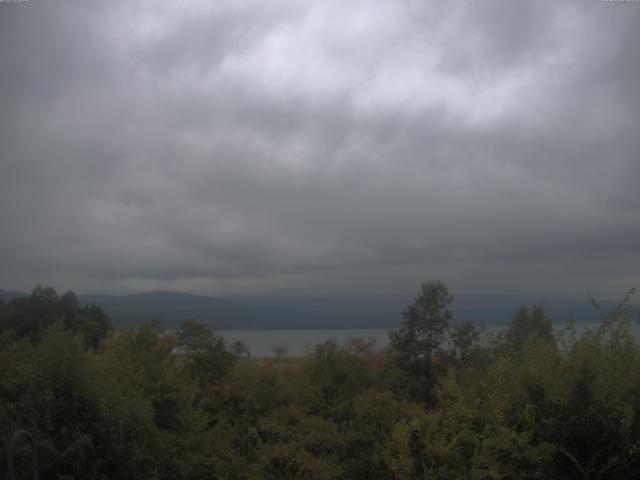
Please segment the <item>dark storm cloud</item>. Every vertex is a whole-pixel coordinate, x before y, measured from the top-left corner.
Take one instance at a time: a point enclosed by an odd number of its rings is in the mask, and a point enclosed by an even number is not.
[[[0,218],[4,227],[0,242],[0,286],[26,289],[38,281],[79,290],[128,291],[160,287],[212,293],[243,292],[412,291],[420,280],[442,278],[458,290],[528,292],[533,294],[601,292],[614,295],[637,283],[640,197],[636,192],[640,171],[638,127],[640,106],[639,4],[615,2],[278,2],[267,7],[259,2],[102,2],[31,2],[0,5],[1,99]]]

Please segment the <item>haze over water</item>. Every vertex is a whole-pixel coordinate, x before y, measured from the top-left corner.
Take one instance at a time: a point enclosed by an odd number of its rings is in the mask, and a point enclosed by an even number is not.
[[[218,332],[230,344],[240,339],[249,347],[251,355],[257,357],[274,356],[273,347],[282,346],[287,349],[287,356],[301,356],[308,352],[316,346],[331,338],[335,338],[342,346],[351,338],[359,338],[363,337],[375,339],[375,349],[383,349],[389,344],[388,329],[352,329],[342,330],[334,329],[332,330],[222,330]],[[575,325],[578,334],[588,329],[594,329],[598,327],[599,323],[583,323]],[[488,326],[484,331],[488,334],[494,334],[506,327],[502,326]],[[640,326],[637,322],[632,324],[636,340],[640,340]],[[557,334],[565,327],[564,323],[554,325]]]

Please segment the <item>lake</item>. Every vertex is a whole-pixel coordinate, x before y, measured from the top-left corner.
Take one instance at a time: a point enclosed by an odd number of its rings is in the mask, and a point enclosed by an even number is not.
[[[326,329],[324,330],[221,330],[217,332],[222,335],[229,344],[237,340],[242,340],[249,348],[252,356],[262,357],[267,356],[274,356],[273,347],[282,346],[287,349],[287,356],[297,356],[304,355],[309,348],[322,343],[333,337],[341,344],[345,344],[350,338],[361,337],[367,337],[375,339],[375,345],[376,349],[382,349],[389,344],[388,329]],[[578,333],[590,328],[596,328],[599,323],[577,323],[576,328]],[[501,330],[505,326],[490,326],[485,328],[486,332],[490,334]],[[640,338],[640,326],[634,322],[633,327],[636,338]],[[564,324],[557,324],[553,326],[557,330],[563,328]]]

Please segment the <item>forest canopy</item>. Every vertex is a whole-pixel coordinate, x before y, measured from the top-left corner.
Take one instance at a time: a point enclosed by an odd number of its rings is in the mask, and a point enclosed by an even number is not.
[[[473,324],[453,320],[450,307],[455,300],[442,282],[426,282],[404,312],[401,328],[390,333],[390,345],[380,351],[370,339],[355,338],[343,346],[333,339],[315,347],[305,357],[251,358],[244,345],[228,345],[220,335],[195,321],[185,321],[179,330],[167,333],[151,323],[137,329],[113,330],[107,317],[96,306],[79,306],[72,291],[59,295],[51,288],[36,287],[31,296],[0,303],[0,444],[2,459],[12,432],[23,428],[32,433],[40,456],[41,478],[112,479],[419,479],[632,478],[640,471],[640,351],[623,304],[610,313],[602,312],[602,323],[595,329],[579,332],[572,318],[555,331],[543,305],[522,306],[502,332],[491,336]],[[25,477],[29,473],[29,449],[19,450],[15,463]]]

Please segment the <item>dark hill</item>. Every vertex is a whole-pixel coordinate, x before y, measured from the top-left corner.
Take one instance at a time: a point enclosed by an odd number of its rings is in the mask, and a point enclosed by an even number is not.
[[[28,294],[20,292],[14,291],[8,291],[0,289],[0,299],[6,302],[11,300],[15,298],[20,298],[28,296]]]
[[[218,329],[359,329],[396,328],[402,320],[402,310],[414,300],[408,296],[391,295],[369,296],[238,296],[222,298],[170,292],[150,292],[124,296],[90,295],[79,296],[80,300],[85,303],[93,302],[102,307],[117,325],[139,325],[150,320],[158,320],[166,327],[175,327],[186,319],[197,320]],[[506,325],[520,305],[536,305],[542,300],[534,297],[486,295],[459,295],[454,298],[454,323],[465,321],[487,325]],[[577,322],[595,322],[599,320],[598,313],[585,299],[567,298],[551,298],[543,302],[547,311],[555,323],[563,323],[572,313]],[[611,309],[616,305],[611,302],[601,302],[603,309]],[[634,315],[638,316],[638,309],[636,305]]]
[[[112,320],[115,326],[138,326],[146,322],[155,320],[168,329],[175,327],[188,318],[200,321],[218,330],[241,329],[356,329],[395,328],[401,323],[403,309],[414,300],[411,296],[389,295],[365,296],[235,296],[223,298],[172,292],[148,292],[139,294],[118,296],[108,295],[82,295],[78,297],[82,304],[94,303],[100,306]],[[523,296],[489,295],[462,295],[454,295],[454,323],[464,321],[487,325],[505,325],[519,306],[539,304],[540,298]],[[598,314],[585,298],[552,298],[543,300],[545,307],[555,323],[563,323],[572,313],[577,322],[595,322],[599,320]],[[0,290],[0,298],[7,301],[13,298],[25,297],[25,293]],[[603,309],[611,309],[616,305],[611,302],[601,302]],[[639,309],[635,305],[633,314],[637,319]]]
[[[183,320],[190,319],[204,323],[217,330],[228,329],[289,329],[312,328],[339,328],[339,324],[317,312],[281,306],[255,304],[229,299],[172,292],[149,292],[140,294],[121,296],[95,295],[83,295],[78,297],[82,303],[94,303],[102,308],[117,326],[127,325],[136,326],[148,321],[160,321],[163,326],[168,328],[177,327]],[[318,327],[325,323],[326,327]]]

